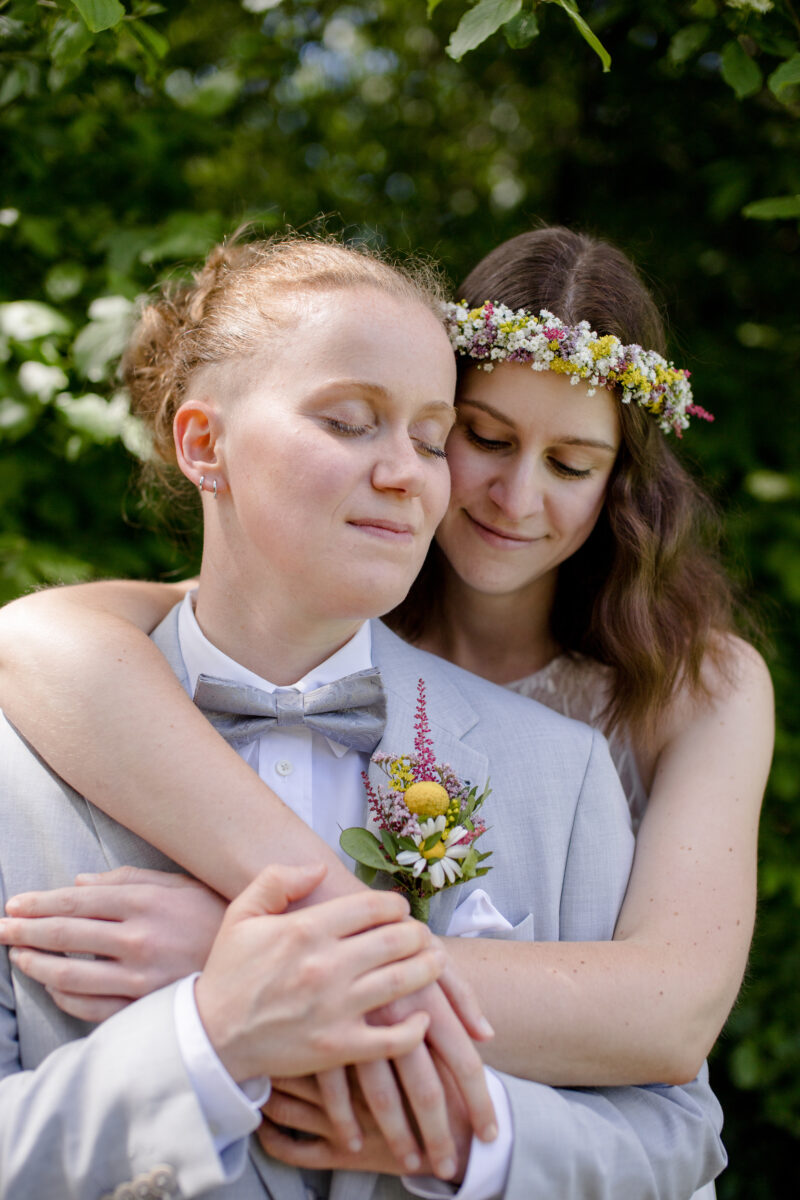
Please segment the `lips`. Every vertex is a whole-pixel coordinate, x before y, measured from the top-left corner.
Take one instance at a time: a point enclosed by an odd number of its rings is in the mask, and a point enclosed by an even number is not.
[[[478,520],[471,515],[467,510],[463,510],[468,520],[481,537],[491,544],[507,548],[523,547],[542,540],[547,535],[533,536],[524,536],[506,531]]]
[[[412,540],[416,532],[414,527],[407,523],[378,518],[366,517],[347,522],[352,526],[372,535],[390,540]]]

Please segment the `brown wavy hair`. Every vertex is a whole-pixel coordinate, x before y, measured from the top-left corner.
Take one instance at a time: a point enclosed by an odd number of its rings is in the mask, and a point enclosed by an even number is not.
[[[268,349],[270,337],[291,326],[296,315],[286,303],[287,296],[368,286],[410,302],[423,303],[441,320],[441,303],[444,293],[440,275],[430,263],[412,258],[399,263],[370,248],[346,246],[333,237],[288,235],[252,240],[252,229],[243,226],[230,240],[213,248],[202,267],[187,281],[169,282],[144,303],[121,363],[121,375],[131,398],[131,411],[143,421],[152,441],[153,456],[145,466],[145,484],[155,483],[173,496],[187,485],[177,468],[172,423],[194,374],[203,367]]]
[[[714,505],[677,459],[654,420],[633,404],[620,406],[621,444],[608,486],[606,503],[594,530],[582,547],[560,566],[551,619],[552,634],[563,651],[584,654],[611,668],[611,699],[605,715],[607,732],[619,725],[648,733],[679,685],[686,684],[695,695],[707,695],[702,668],[707,656],[724,673],[723,633],[733,631],[733,590],[718,558],[720,522]],[[545,227],[508,240],[483,259],[464,281],[456,295],[476,307],[489,300],[538,313],[545,308],[571,326],[584,319],[600,335],[608,334],[665,354],[665,332],[657,306],[628,257],[610,244],[560,227]],[[389,618],[393,628],[411,640],[420,640],[442,615],[436,599],[443,593],[443,552],[433,547],[407,599]],[[469,369],[469,360],[459,359],[460,372]]]

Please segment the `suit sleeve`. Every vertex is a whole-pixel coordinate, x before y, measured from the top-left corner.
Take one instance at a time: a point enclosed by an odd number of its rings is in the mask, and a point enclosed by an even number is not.
[[[173,1019],[174,985],[143,998],[94,1029],[90,1034],[55,1048],[34,1070],[22,1070],[13,990],[5,950],[0,963],[0,1194],[4,1200],[31,1200],[51,1196],[66,1200],[99,1200],[124,1183],[137,1182],[160,1173],[177,1197],[193,1197],[229,1182],[243,1171],[248,1140],[243,1139],[219,1156],[184,1068],[177,1042]],[[39,986],[22,979],[21,986]]]
[[[706,1067],[697,1079],[682,1087],[661,1085],[582,1089],[554,1088],[501,1074],[511,1105],[514,1128],[514,1147],[503,1200],[620,1200],[621,1196],[644,1200],[685,1200],[722,1170],[727,1160],[720,1138],[723,1114],[708,1084]],[[595,733],[576,809],[565,871],[561,907],[561,940],[606,940],[611,938],[630,869],[632,842],[625,800],[604,739]]]

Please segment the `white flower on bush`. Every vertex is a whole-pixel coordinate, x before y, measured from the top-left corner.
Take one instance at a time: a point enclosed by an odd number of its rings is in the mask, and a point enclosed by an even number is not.
[[[30,341],[53,334],[61,334],[69,331],[71,325],[60,313],[46,305],[35,301],[20,301],[0,304],[0,332],[17,341]]]
[[[18,373],[18,379],[21,387],[27,394],[37,396],[41,401],[46,402],[57,392],[64,389],[68,386],[68,379],[66,375],[59,367],[47,365],[37,361],[26,361],[21,366]]]
[[[470,847],[469,841],[462,840],[468,837],[468,831],[462,826],[456,826],[426,850],[425,841],[436,833],[443,834],[446,826],[445,815],[423,821],[420,825],[421,838],[417,844],[417,851],[402,851],[396,856],[399,865],[412,867],[412,874],[416,879],[428,868],[431,884],[438,889],[462,875],[462,870],[457,860],[463,858],[468,854]]]
[[[774,7],[773,0],[725,0],[728,7],[753,10],[758,12],[765,13],[769,11]]]

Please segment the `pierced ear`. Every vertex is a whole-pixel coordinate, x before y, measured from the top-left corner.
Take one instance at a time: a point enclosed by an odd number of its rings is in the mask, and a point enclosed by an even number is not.
[[[178,466],[183,473],[195,486],[199,485],[201,477],[219,476],[222,466],[218,443],[222,427],[219,415],[213,406],[202,400],[187,400],[177,410],[174,420],[173,429]]]

